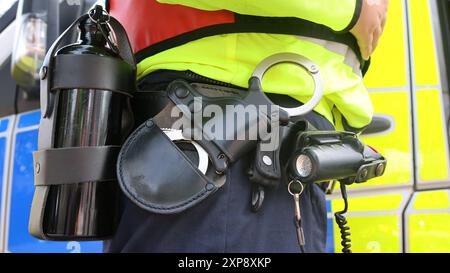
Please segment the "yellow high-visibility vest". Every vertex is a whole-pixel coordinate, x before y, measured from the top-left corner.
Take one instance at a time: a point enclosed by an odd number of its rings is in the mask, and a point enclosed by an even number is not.
[[[320,66],[325,88],[325,96],[315,110],[333,123],[340,125],[341,116],[345,118],[349,126],[356,128],[362,128],[370,123],[373,113],[372,105],[362,79],[359,59],[349,46],[336,42],[312,38],[289,35],[254,33],[237,33],[212,36],[193,41],[177,47],[169,49],[145,59],[138,64],[138,79],[159,69],[167,69],[180,71],[189,70],[206,77],[242,87],[246,87],[255,67],[265,58],[276,53],[289,52],[300,54],[305,56]],[[217,10],[224,9],[243,14],[263,16],[273,16],[296,17],[309,20],[313,22],[326,25],[336,31],[346,29],[354,17],[358,0],[332,0],[311,1],[271,0],[262,2],[257,0],[234,1],[226,0],[157,0],[161,3],[186,5],[195,8],[207,10]],[[312,96],[313,88],[313,82],[309,75],[301,68],[291,64],[282,64],[271,69],[266,75],[263,81],[263,88],[267,92],[289,95],[305,103]]]

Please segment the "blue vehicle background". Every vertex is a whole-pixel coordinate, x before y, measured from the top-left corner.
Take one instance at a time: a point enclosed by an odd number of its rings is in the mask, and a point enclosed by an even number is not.
[[[350,212],[347,218],[352,229],[352,249],[357,252],[450,252],[450,152],[449,148],[450,103],[449,96],[450,61],[450,0],[392,0],[390,10],[391,16],[386,28],[385,43],[377,49],[378,58],[373,58],[367,86],[375,108],[375,130],[363,136],[370,138],[368,144],[380,149],[390,162],[383,181],[375,181],[374,186],[349,189]],[[37,148],[40,113],[39,86],[27,89],[18,86],[11,73],[13,45],[16,30],[20,22],[17,15],[20,1],[32,2],[31,11],[44,3],[58,7],[58,16],[51,15],[54,10],[46,9],[48,25],[47,49],[60,33],[80,15],[88,10],[98,0],[0,0],[0,252],[25,253],[95,253],[102,252],[104,242],[49,242],[36,239],[28,233],[28,221],[34,191],[33,162],[32,154]],[[338,196],[331,196],[327,204],[328,217],[327,228],[327,253],[340,252],[340,234],[334,223],[333,210],[342,209]],[[428,44],[434,51],[436,61],[429,51],[414,51]],[[419,73],[425,73],[422,77],[427,83],[420,85],[414,81]],[[423,171],[432,177],[420,178]],[[443,131],[436,133],[436,128]],[[423,58],[414,59],[416,55]]]

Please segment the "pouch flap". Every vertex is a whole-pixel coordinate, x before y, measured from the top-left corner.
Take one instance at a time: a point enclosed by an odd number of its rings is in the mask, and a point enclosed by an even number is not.
[[[123,146],[118,158],[117,173],[119,183],[123,191],[135,204],[144,209],[151,212],[163,214],[179,213],[197,204],[216,191],[224,183],[218,183],[226,177],[217,180],[209,178],[199,171],[189,159],[167,136],[152,120],[148,120],[131,135]]]

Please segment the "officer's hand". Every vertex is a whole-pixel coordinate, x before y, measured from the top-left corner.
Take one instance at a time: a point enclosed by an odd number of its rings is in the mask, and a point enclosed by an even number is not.
[[[386,21],[389,0],[362,0],[363,4],[361,14],[359,19],[354,28],[350,31],[356,38],[361,51],[362,57],[366,60],[368,60],[377,46],[379,41],[379,39],[383,32]]]

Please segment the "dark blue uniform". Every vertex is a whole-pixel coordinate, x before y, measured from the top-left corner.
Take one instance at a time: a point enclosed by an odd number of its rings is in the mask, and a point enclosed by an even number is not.
[[[300,252],[294,222],[294,202],[285,185],[281,185],[275,190],[267,190],[263,206],[259,212],[255,213],[251,212],[251,185],[246,174],[250,161],[250,157],[246,157],[234,164],[228,172],[227,183],[214,194],[198,205],[182,213],[173,215],[159,215],[148,212],[136,206],[123,196],[123,212],[120,224],[114,238],[110,241],[105,242],[105,252],[156,252],[160,253],[175,252],[199,253],[206,252],[223,253],[234,252]],[[324,191],[316,184],[306,187],[301,197],[302,222],[306,239],[305,252],[326,252],[327,215]],[[150,104],[156,105],[158,100],[154,98],[162,94],[151,92],[142,92],[136,96],[134,107],[137,125],[157,112],[156,108],[149,107]],[[165,72],[155,73],[143,80],[140,84],[140,89],[144,91],[159,90],[169,82],[177,78],[184,78],[180,73]],[[323,130],[334,130],[333,125],[317,113],[309,113],[306,118],[317,128]],[[152,109],[153,113],[144,113],[146,109]]]

